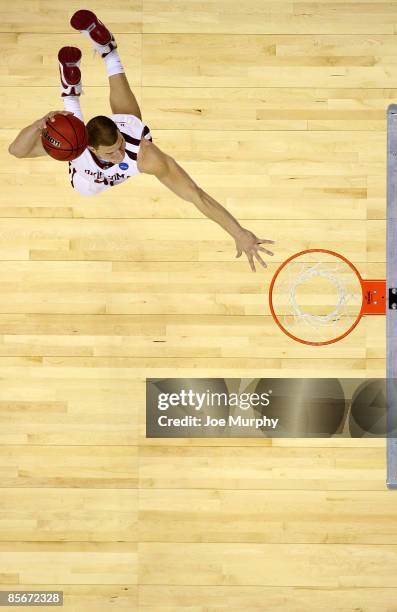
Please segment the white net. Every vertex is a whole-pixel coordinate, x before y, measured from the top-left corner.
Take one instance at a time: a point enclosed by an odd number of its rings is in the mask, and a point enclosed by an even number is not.
[[[272,300],[274,309],[279,322],[285,330],[294,336],[308,342],[328,342],[344,334],[354,323],[359,315],[362,303],[362,292],[360,280],[352,268],[340,258],[334,255],[322,252],[306,253],[292,260],[282,268],[274,284]]]

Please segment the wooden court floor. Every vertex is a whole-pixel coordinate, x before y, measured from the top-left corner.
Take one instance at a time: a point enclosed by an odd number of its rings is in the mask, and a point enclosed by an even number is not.
[[[216,225],[149,176],[139,176],[99,197],[85,200],[70,188],[65,164],[47,159],[16,160],[6,150],[19,129],[60,105],[56,53],[65,44],[82,46],[85,117],[109,113],[107,78],[101,59],[93,56],[89,43],[68,26],[68,19],[81,5],[75,0],[0,0],[1,203],[0,224],[0,589],[64,590],[66,611],[227,612],[397,611],[397,494],[386,490],[385,440],[145,439],[145,377],[382,377],[385,373],[385,335],[382,317],[369,318],[341,343],[318,348],[297,344],[279,332],[268,313],[267,292],[275,267],[293,253],[308,248],[329,248],[345,254],[369,278],[385,275],[386,108],[397,99],[397,1],[335,1],[233,0],[92,0],[90,6],[116,35],[121,57],[155,144],[178,160],[195,181],[258,236],[278,241],[269,268],[253,274],[244,258],[236,260],[233,241]]]

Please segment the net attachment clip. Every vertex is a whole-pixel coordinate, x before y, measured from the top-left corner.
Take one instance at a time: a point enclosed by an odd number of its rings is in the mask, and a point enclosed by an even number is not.
[[[389,309],[392,310],[397,310],[397,288],[389,288]]]

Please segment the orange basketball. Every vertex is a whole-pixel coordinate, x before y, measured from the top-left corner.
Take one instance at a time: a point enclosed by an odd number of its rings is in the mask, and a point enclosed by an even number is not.
[[[54,121],[49,120],[45,128],[42,132],[42,144],[46,151],[52,158],[62,161],[70,161],[80,156],[87,146],[87,131],[83,122],[78,118],[73,115],[66,115],[58,114],[53,117]]]

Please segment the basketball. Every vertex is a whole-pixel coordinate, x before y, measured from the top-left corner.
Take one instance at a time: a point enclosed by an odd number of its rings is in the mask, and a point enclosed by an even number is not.
[[[49,120],[45,128],[42,132],[42,144],[47,153],[53,158],[60,161],[70,161],[80,156],[87,146],[87,131],[83,122],[78,118],[73,115],[66,115],[58,114],[53,117],[54,121]]]

